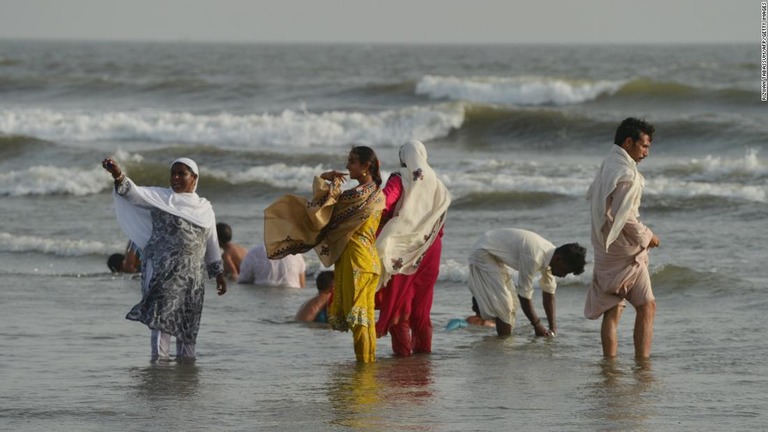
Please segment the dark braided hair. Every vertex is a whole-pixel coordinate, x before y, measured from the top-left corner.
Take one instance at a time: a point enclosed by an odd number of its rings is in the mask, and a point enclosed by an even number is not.
[[[374,150],[366,146],[353,146],[351,153],[355,154],[361,164],[368,162],[371,164],[369,169],[373,179],[379,187],[382,183],[380,171],[380,164],[377,156]]]

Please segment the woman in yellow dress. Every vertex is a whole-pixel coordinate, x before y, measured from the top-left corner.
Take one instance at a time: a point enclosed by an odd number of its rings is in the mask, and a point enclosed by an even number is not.
[[[356,146],[350,151],[347,162],[347,173],[332,170],[315,177],[313,187],[313,199],[309,201],[297,195],[285,195],[265,209],[265,245],[270,259],[279,259],[289,254],[304,253],[314,248],[321,262],[328,268],[333,263],[335,270],[335,284],[332,302],[328,312],[328,320],[333,329],[341,331],[352,330],[356,357],[359,362],[374,362],[376,346],[375,315],[375,293],[381,271],[379,259],[375,244],[376,234],[384,204],[384,197],[380,190],[381,180],[378,157],[370,147]],[[342,192],[341,187],[347,176],[352,180],[358,180],[358,186]]]

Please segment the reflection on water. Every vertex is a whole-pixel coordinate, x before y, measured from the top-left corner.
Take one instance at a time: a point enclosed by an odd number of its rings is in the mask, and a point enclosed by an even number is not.
[[[423,415],[423,407],[433,396],[431,372],[432,364],[429,356],[420,355],[407,358],[381,359],[376,363],[356,363],[353,367],[346,363],[334,367],[329,378],[329,401],[333,411],[331,424],[361,430],[429,430]]]
[[[135,391],[137,396],[151,402],[172,399],[181,401],[192,399],[197,395],[200,385],[198,366],[193,362],[182,363],[172,362],[157,362],[147,367],[132,371],[132,382],[136,382]]]
[[[628,366],[616,359],[603,358],[599,364],[598,380],[591,387],[588,397],[591,402],[590,418],[611,421],[609,429],[624,430],[643,428],[646,421],[658,415],[654,402],[659,390],[660,384],[653,373],[651,359],[633,359],[633,365]]]

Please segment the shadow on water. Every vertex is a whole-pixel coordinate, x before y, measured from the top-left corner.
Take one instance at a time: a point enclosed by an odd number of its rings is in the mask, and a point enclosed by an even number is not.
[[[358,363],[353,366],[341,363],[330,370],[328,399],[332,410],[331,425],[349,428],[356,430],[428,430],[432,429],[425,421],[423,411],[424,405],[429,403],[433,395],[432,361],[430,356],[419,355],[407,358],[383,359],[376,363],[368,364]]]
[[[165,401],[170,399],[181,401],[194,399],[197,395],[200,388],[199,367],[193,362],[156,362],[144,368],[137,369],[132,371],[132,382],[136,383],[134,388],[136,396],[149,402]]]
[[[655,401],[658,396],[661,384],[652,370],[652,361],[648,359],[634,359],[632,365],[628,365],[617,359],[604,358],[597,365],[599,369],[595,376],[596,380],[589,387],[585,400],[589,403],[587,417],[604,426],[604,430],[646,430],[653,427],[648,423],[656,419],[659,415]]]

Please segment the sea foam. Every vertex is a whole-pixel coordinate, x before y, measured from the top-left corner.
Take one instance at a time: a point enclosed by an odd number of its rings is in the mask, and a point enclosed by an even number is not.
[[[121,250],[125,247],[124,243],[107,244],[96,241],[77,240],[15,235],[5,232],[0,232],[0,252],[15,252],[19,253],[30,252],[36,252],[61,256],[80,256],[96,254],[101,255],[107,255]]]
[[[435,99],[445,99],[481,103],[491,103],[509,105],[557,105],[576,104],[595,99],[602,94],[613,94],[622,86],[623,81],[581,81],[535,76],[501,77],[486,76],[482,77],[463,77],[426,75],[420,79],[416,86],[416,94],[425,95]]]
[[[448,103],[429,106],[416,106],[370,113],[333,111],[317,113],[287,110],[276,114],[235,115],[230,113],[202,114],[148,110],[124,112],[90,112],[56,111],[45,109],[30,109],[0,110],[0,131],[6,134],[26,135],[53,141],[95,142],[102,141],[135,141],[209,144],[245,148],[280,146],[293,147],[307,147],[315,145],[339,145],[360,144],[384,146],[397,146],[411,139],[426,141],[445,136],[452,130],[461,127],[464,120],[464,109],[461,104]]]
[[[68,195],[83,196],[98,193],[109,188],[112,183],[107,173],[98,165],[86,169],[78,168],[65,168],[48,165],[32,166],[26,170],[12,171],[5,173],[0,173],[0,196]]]

